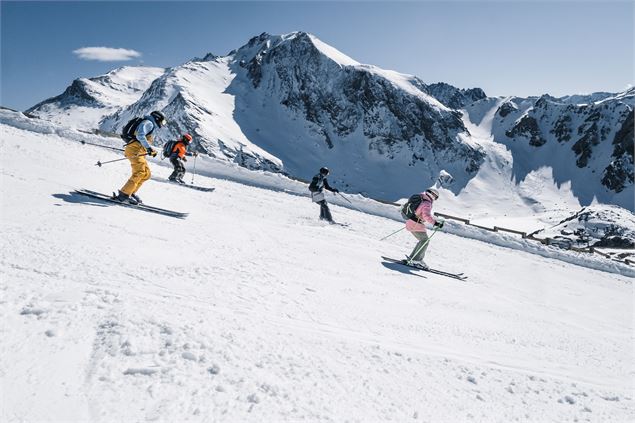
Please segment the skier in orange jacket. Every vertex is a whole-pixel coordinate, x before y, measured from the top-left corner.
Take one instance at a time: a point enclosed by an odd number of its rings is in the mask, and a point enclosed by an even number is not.
[[[184,162],[187,162],[186,156],[188,147],[192,141],[192,137],[190,134],[186,133],[175,143],[169,155],[169,159],[173,166],[174,170],[168,179],[175,182],[183,184],[185,183],[183,179],[185,172]]]

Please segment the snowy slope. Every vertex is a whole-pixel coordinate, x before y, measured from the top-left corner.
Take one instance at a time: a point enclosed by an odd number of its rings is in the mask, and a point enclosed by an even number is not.
[[[234,118],[235,98],[227,93],[227,87],[236,76],[229,69],[228,58],[214,58],[210,60],[195,60],[170,70],[154,81],[148,90],[135,103],[104,120],[101,126],[102,129],[118,133],[120,128],[133,117],[147,114],[151,110],[161,109],[171,118],[167,130],[163,131],[162,141],[176,138],[186,132],[192,133],[196,140],[196,144],[211,156],[226,159],[240,154],[243,159],[235,160],[248,167],[277,170],[281,168],[281,161],[248,140]]]
[[[516,98],[482,99],[467,106],[464,112],[472,124],[486,129],[487,135],[499,146],[509,151],[508,167],[514,183],[520,187],[527,178],[531,179],[537,175],[549,173],[540,178],[545,182],[553,182],[556,188],[555,192],[573,196],[580,205],[587,206],[594,203],[618,205],[634,212],[633,157],[633,112],[635,105],[635,90],[631,89],[622,93],[605,96],[603,92],[596,95],[555,98],[545,95],[539,98]],[[572,100],[583,101],[598,100],[591,103],[573,104]]]
[[[125,161],[98,168],[95,161],[119,158],[118,153],[77,143],[71,130],[42,131],[34,121],[32,130],[1,124],[2,168],[1,270],[3,359],[0,366],[3,421],[319,421],[560,421],[623,422],[633,420],[633,328],[632,277],[592,269],[442,232],[434,237],[427,259],[435,267],[466,272],[470,279],[464,283],[429,274],[417,275],[381,260],[379,255],[402,256],[415,242],[403,231],[383,242],[377,240],[402,226],[395,220],[333,205],[335,219],[351,223],[349,228],[325,226],[316,221],[317,209],[306,196],[252,186],[281,176],[251,171],[252,185],[196,175],[197,184],[217,187],[213,193],[203,193],[151,180],[139,192],[148,203],[192,213],[186,221],[98,203],[70,193],[74,188],[85,187],[107,192],[120,186],[129,174]],[[156,160],[151,165],[156,178],[167,176],[169,169]],[[246,172],[217,162],[235,180]],[[3,112],[4,120],[18,119]]]
[[[46,100],[25,111],[33,116],[69,126],[90,130],[96,129],[102,119],[137,101],[148,88],[153,80],[157,78],[165,72],[164,68],[144,67],[120,67],[104,75],[92,78],[78,78],[60,95]]]

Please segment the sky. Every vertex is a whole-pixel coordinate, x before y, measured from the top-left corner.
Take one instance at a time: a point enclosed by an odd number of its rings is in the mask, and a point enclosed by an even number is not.
[[[489,96],[569,95],[600,91],[619,92],[632,85],[634,78],[634,2],[629,0],[577,1],[573,0],[551,1],[352,1],[216,2],[206,1],[184,2],[156,1],[11,2],[2,0],[0,4],[1,24],[1,67],[0,105],[22,111],[45,99],[62,93],[74,78],[98,76],[120,66],[140,65],[166,67],[175,66],[210,52],[221,56],[245,44],[251,37],[261,33],[280,34],[301,30],[311,33],[359,62],[418,76],[426,83],[445,82],[461,88],[481,87]]]

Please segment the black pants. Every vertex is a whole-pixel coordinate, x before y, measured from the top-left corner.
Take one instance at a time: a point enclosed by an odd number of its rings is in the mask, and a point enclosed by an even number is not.
[[[174,170],[170,176],[169,177],[170,180],[182,180],[182,179],[185,174],[185,167],[183,163],[179,158],[175,157],[176,158],[170,158],[170,162],[173,164]]]
[[[322,200],[316,203],[320,205],[320,219],[324,219],[330,222],[333,221],[331,213],[327,203],[326,200]]]

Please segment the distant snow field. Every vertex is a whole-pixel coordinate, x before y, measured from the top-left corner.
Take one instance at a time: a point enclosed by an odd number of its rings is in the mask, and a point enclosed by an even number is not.
[[[139,192],[146,203],[191,214],[182,220],[102,203],[72,193],[74,189],[83,188],[109,193],[121,187],[130,174],[126,160],[97,168],[94,163],[122,157],[116,152],[78,143],[81,139],[106,144],[113,141],[2,111],[0,122],[2,157],[1,281],[2,357],[0,364],[2,422],[66,421],[218,421],[428,421],[625,422],[635,420],[633,393],[633,269],[617,263],[490,234],[451,224],[432,239],[426,261],[435,268],[466,273],[468,281],[459,281],[381,261],[381,255],[400,258],[414,247],[415,239],[403,230],[384,241],[378,240],[402,227],[394,207],[350,195],[354,208],[339,197],[330,197],[334,218],[350,227],[323,225],[302,184],[270,172],[254,171],[207,158],[198,162],[195,183],[217,189],[207,194],[152,179]],[[150,163],[155,178],[166,178],[171,168],[156,158]],[[442,210],[458,200],[441,196],[434,210]],[[496,160],[481,170],[496,173]]]

